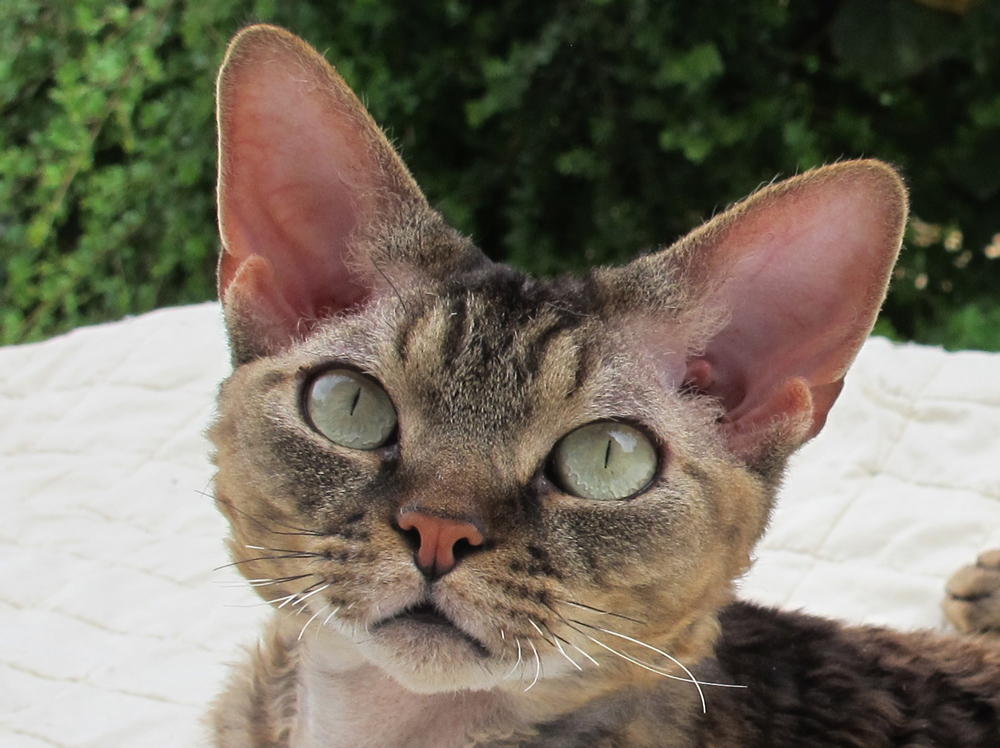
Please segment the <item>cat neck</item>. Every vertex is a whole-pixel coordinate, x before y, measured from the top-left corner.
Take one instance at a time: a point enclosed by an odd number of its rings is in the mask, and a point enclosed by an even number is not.
[[[226,746],[272,745],[290,748],[460,748],[522,745],[548,731],[555,734],[595,728],[626,730],[631,725],[645,724],[652,739],[642,744],[663,748],[688,747],[702,705],[691,683],[667,680],[615,658],[602,661],[600,666],[546,677],[504,680],[496,689],[421,694],[406,688],[361,655],[349,638],[329,628],[313,629],[302,635],[303,620],[278,612],[264,632],[247,671],[233,673],[238,682],[250,685],[249,691],[232,691],[216,705],[215,721]],[[669,737],[661,729],[669,722]]]
[[[528,684],[510,681],[491,690],[470,690],[425,694],[410,691],[360,655],[347,638],[327,629],[297,638],[302,623],[289,620],[283,640],[295,652],[296,714],[289,748],[466,748],[473,746],[520,744],[516,737],[533,735],[538,724],[555,724],[562,716],[576,712],[586,721],[590,706],[603,714],[609,709],[623,719],[634,709],[622,701],[621,686],[623,671],[617,662],[604,663],[601,668],[549,678]],[[657,676],[645,677],[631,673],[629,694],[662,681]],[[684,712],[692,712],[696,700],[683,688],[670,700]]]
[[[323,632],[316,635],[307,635],[295,643],[298,653],[298,697],[297,722],[292,732],[291,748],[462,748],[480,735],[487,741],[512,734],[524,725],[528,716],[513,696],[500,690],[450,692],[434,694],[421,694],[408,690],[359,655],[345,638],[334,632]]]

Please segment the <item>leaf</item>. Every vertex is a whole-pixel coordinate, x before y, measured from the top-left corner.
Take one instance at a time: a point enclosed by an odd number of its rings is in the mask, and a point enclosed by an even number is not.
[[[954,53],[959,23],[953,16],[915,4],[910,0],[848,0],[841,6],[830,29],[830,39],[846,70],[873,78],[889,81],[911,77]]]
[[[690,92],[704,87],[708,82],[718,77],[724,72],[725,68],[723,61],[715,44],[709,42],[694,47],[684,54],[664,62],[657,74],[656,79],[660,85],[667,84],[684,85]]]

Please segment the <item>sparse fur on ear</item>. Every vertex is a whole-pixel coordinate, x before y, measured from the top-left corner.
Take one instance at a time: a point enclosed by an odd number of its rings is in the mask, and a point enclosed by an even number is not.
[[[724,412],[722,432],[732,452],[750,463],[770,459],[776,450],[787,454],[820,430],[840,390],[845,373],[876,319],[901,242],[907,211],[906,191],[897,173],[885,164],[870,160],[835,164],[762,189],[660,253],[643,257],[622,268],[598,272],[596,276],[615,309],[632,318],[649,350],[668,369],[663,380],[686,385],[718,400]]]
[[[315,50],[282,28],[261,25],[244,29],[231,43],[217,80],[217,111],[219,135],[218,210],[222,246],[218,277],[219,295],[225,307],[236,363],[280,350],[321,319],[361,305],[390,285],[396,265],[409,265],[401,277],[415,270],[432,273],[447,262],[456,267],[484,261],[481,254],[434,213],[395,151],[350,88]]]

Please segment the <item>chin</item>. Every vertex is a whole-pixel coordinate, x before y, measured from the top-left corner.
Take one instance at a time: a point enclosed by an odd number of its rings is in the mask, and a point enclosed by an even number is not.
[[[493,656],[485,645],[453,625],[436,621],[425,621],[409,615],[392,618],[373,627],[366,639],[358,643],[359,653],[408,690],[423,694],[494,689],[510,669],[510,665]]]

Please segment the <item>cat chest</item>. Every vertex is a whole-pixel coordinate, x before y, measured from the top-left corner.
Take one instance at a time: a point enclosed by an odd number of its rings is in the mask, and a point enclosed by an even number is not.
[[[436,694],[417,694],[404,689],[375,668],[368,665],[335,673],[304,662],[299,683],[298,719],[289,748],[465,748],[475,743],[469,737],[513,721],[501,697],[483,692],[467,692]]]

